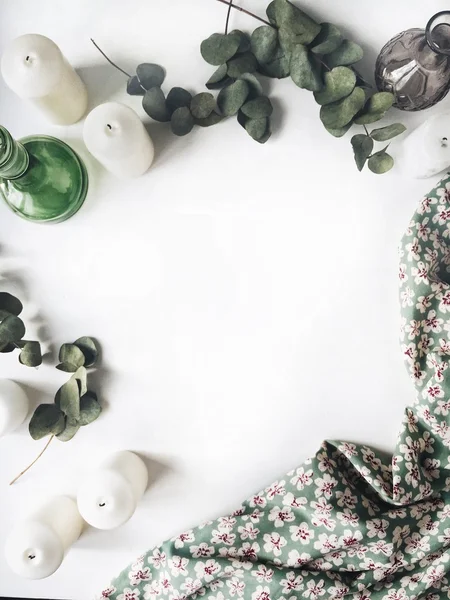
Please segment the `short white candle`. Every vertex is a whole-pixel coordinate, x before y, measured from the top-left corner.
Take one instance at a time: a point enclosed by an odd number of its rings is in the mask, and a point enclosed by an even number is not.
[[[77,498],[78,506],[81,515],[90,525],[99,529],[113,529],[125,523],[134,513],[137,505],[144,493],[148,483],[148,470],[142,459],[132,452],[122,451],[111,455],[105,462],[86,479],[79,490]]]
[[[400,150],[400,154],[397,160],[404,174],[417,178],[425,178],[433,176],[450,167],[450,113],[445,113],[431,117],[406,137]]]
[[[27,34],[17,38],[7,46],[1,61],[1,71],[7,85],[20,97],[28,100],[38,109],[42,112],[51,123],[59,125],[69,125],[78,121],[85,114],[87,107],[87,91],[83,82],[65,58],[56,44],[45,36],[34,34]]]
[[[87,117],[84,126],[84,140],[88,149],[93,155],[108,171],[121,178],[133,178],[144,174],[152,164],[154,157],[154,145],[139,116],[129,107],[120,103],[110,102],[101,105],[92,110]]]
[[[61,564],[67,551],[80,536],[83,526],[83,521],[73,500],[64,496],[53,497],[35,513],[14,527],[7,540],[5,550],[5,554],[8,565],[19,576],[30,579],[41,579],[49,576],[55,572]]]
[[[12,432],[22,424],[28,414],[29,406],[29,402],[26,394],[22,388],[16,383],[10,380],[0,379],[0,437]]]

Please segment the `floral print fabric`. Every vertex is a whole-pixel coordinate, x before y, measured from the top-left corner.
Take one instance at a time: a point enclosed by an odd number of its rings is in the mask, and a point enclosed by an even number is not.
[[[100,596],[114,600],[175,600],[201,598],[209,600],[326,600],[346,597],[361,600],[436,600],[449,597],[450,541],[450,370],[447,365],[450,354],[450,239],[450,180],[448,176],[422,201],[407,230],[400,248],[400,298],[402,310],[401,347],[418,396],[412,406],[407,408],[394,456],[348,442],[326,441],[313,458],[250,498],[232,514],[183,533],[137,559]]]

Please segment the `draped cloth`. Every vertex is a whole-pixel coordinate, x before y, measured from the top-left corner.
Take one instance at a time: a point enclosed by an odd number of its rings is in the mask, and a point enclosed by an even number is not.
[[[449,598],[450,540],[450,370],[447,365],[450,353],[450,263],[450,176],[442,180],[421,203],[410,223],[400,247],[401,348],[416,391],[416,400],[406,409],[394,455],[383,453],[364,445],[341,441],[325,441],[315,456],[248,499],[234,513],[185,532],[142,555],[123,571],[99,597],[114,600],[174,600],[202,598],[209,600],[332,600],[346,597],[358,600],[401,600]]]

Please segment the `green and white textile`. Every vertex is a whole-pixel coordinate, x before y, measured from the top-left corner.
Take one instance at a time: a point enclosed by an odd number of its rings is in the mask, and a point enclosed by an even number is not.
[[[422,202],[403,237],[400,254],[400,298],[402,310],[401,347],[418,394],[414,404],[407,408],[394,456],[348,442],[326,441],[313,458],[250,498],[232,514],[183,533],[140,557],[122,573],[101,596],[113,600],[177,600],[202,597],[209,600],[312,600],[348,597],[360,600],[400,600],[449,598],[450,542],[450,373],[448,366],[450,343],[450,263],[450,177],[446,177]]]

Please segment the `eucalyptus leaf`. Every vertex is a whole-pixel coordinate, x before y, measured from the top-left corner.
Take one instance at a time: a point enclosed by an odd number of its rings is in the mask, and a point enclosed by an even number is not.
[[[228,77],[227,72],[228,68],[227,64],[222,64],[224,65],[219,66],[217,70],[213,74],[207,82],[205,86],[209,89],[221,89],[225,85],[231,82],[231,78]]]
[[[268,117],[273,113],[273,107],[270,99],[264,96],[261,96],[257,98],[249,101],[244,104],[241,109],[242,113],[248,117],[254,119],[258,119]]]
[[[16,345],[11,343],[0,349],[0,353],[9,353],[13,352],[16,348]]]
[[[142,87],[147,91],[155,87],[160,87],[164,81],[165,77],[165,73],[164,69],[160,66],[156,64],[150,63],[143,63],[137,66],[136,72],[137,78]]]
[[[216,106],[216,101],[213,95],[207,92],[202,92],[193,97],[190,104],[190,108],[192,116],[197,119],[206,119],[214,110]]]
[[[256,76],[252,73],[245,73],[240,76],[239,80],[240,79],[246,81],[249,87],[249,92],[248,99],[253,99],[263,94],[263,89],[261,84]]]
[[[83,353],[80,348],[73,344],[63,344],[60,349],[59,357],[60,362],[64,365],[70,365],[73,367],[73,371],[63,368],[59,369],[70,372],[75,372],[77,369],[85,364],[85,357]]]
[[[57,392],[55,398],[55,404],[66,416],[74,420],[78,420],[80,413],[80,392],[77,380],[72,376]]]
[[[23,346],[19,355],[19,362],[24,365],[30,367],[39,367],[42,363],[42,358],[41,347],[38,341],[27,341]]]
[[[324,87],[319,91],[314,93],[315,100],[318,104],[323,105],[329,104],[340,100],[348,96],[353,90],[356,84],[356,74],[350,69],[348,67],[340,66],[324,73]]]
[[[64,415],[58,406],[54,404],[41,404],[36,409],[29,423],[29,431],[31,436],[34,440],[38,440],[48,435],[58,435],[63,431],[65,424]]]
[[[254,30],[251,36],[251,49],[259,63],[268,63],[274,56],[278,42],[278,37],[277,30],[270,26],[261,26]]]
[[[60,441],[65,442],[70,441],[75,435],[81,427],[80,423],[76,420],[72,419],[68,417],[65,417],[64,422],[64,427],[63,431],[56,436]]]
[[[166,105],[171,114],[179,108],[184,107],[189,107],[192,99],[192,94],[183,88],[179,87],[173,87],[170,91],[166,99]]]
[[[239,78],[242,74],[246,73],[250,73],[255,71],[257,67],[257,61],[253,53],[249,52],[245,52],[236,56],[227,62],[228,68],[227,73],[229,77],[235,79]]]
[[[368,166],[371,171],[376,174],[383,174],[389,171],[394,165],[394,159],[388,153],[383,150],[374,154],[370,157],[368,162]]]
[[[249,118],[245,124],[245,128],[248,133],[254,140],[259,141],[264,137],[266,132],[268,128],[268,118],[263,118],[253,119]]]
[[[97,419],[101,412],[102,408],[98,401],[96,394],[93,392],[88,391],[80,400],[80,413],[79,424],[82,426],[88,425]]]
[[[275,0],[272,0],[269,4],[266,9],[266,14],[270,23],[273,25],[278,26],[276,15],[276,11]]]
[[[85,367],[81,367],[72,375],[72,379],[75,380],[78,386],[79,392],[79,396],[82,397],[87,391],[87,372]]]
[[[298,42],[304,44],[310,44],[316,38],[319,33],[321,28],[319,24],[296,6],[287,0],[274,0],[272,7],[268,7],[269,19],[273,18],[279,28],[289,29],[298,36]]]
[[[26,330],[23,321],[19,317],[12,315],[8,315],[0,324],[0,350],[6,347],[11,343],[16,342],[22,339],[25,334]]]
[[[218,106],[223,115],[228,116],[235,115],[245,102],[249,93],[249,87],[246,81],[239,79],[221,90],[218,96],[217,101]]]
[[[374,144],[373,140],[365,134],[356,134],[351,139],[351,143],[353,148],[355,161],[357,166],[358,170],[361,171],[372,152]]]
[[[326,127],[325,125],[325,128],[329,133],[335,137],[339,138],[345,135],[352,125],[352,121],[351,120],[348,124],[342,127],[338,128],[334,128]]]
[[[273,58],[269,62],[259,64],[259,71],[263,74],[269,77],[281,79],[288,77],[290,73],[290,61],[291,57],[289,52],[284,51],[280,45],[278,45]]]
[[[371,95],[365,104],[360,116],[359,114],[354,123],[363,125],[372,123],[380,120],[391,107],[394,101],[394,95],[389,92],[378,92]]]
[[[200,119],[196,118],[194,118],[195,124],[202,127],[209,127],[213,125],[217,124],[222,121],[224,117],[216,112],[214,110],[208,117]]]
[[[189,134],[192,130],[194,126],[194,119],[188,107],[180,107],[174,111],[171,120],[171,128],[173,133],[178,136],[183,136]]]
[[[240,45],[240,37],[232,34],[232,33],[226,35],[224,34],[215,33],[201,43],[201,54],[205,61],[212,65],[217,66],[224,64],[236,54]]]
[[[399,123],[396,123],[380,128],[372,130],[370,134],[371,138],[376,141],[380,142],[387,141],[405,132],[406,128],[403,124]]]
[[[245,129],[245,126],[248,120],[248,117],[241,111],[243,110],[239,110],[237,116],[237,120],[240,125]]]
[[[341,44],[343,40],[343,37],[340,31],[334,24],[325,22],[322,23],[320,32],[315,39],[310,49],[312,53],[324,55],[328,54],[336,50]]]
[[[164,94],[160,87],[153,87],[145,93],[142,103],[144,111],[153,119],[160,122],[170,122],[171,114],[167,107]]]
[[[95,341],[90,337],[83,336],[77,339],[73,344],[81,350],[84,355],[85,360],[84,365],[86,367],[93,367],[96,363],[98,359],[99,355],[99,350],[97,346]]]
[[[329,54],[327,54],[325,60],[328,66],[331,68],[338,66],[344,66],[354,64],[363,58],[363,49],[356,43],[346,39],[340,44],[338,48]]]
[[[0,292],[0,321],[7,316],[11,315],[15,316],[19,316],[23,310],[23,306],[19,299],[7,292]]]
[[[364,105],[365,101],[365,94],[363,89],[356,87],[349,96],[335,103],[326,105],[321,107],[320,116],[323,123],[327,128],[336,129],[344,127],[351,122],[354,117],[361,109]]]
[[[140,83],[138,78],[137,76],[133,76],[128,78],[127,85],[127,93],[130,95],[138,95],[142,96],[144,95],[146,91]]]
[[[250,48],[250,39],[248,35],[240,30],[234,30],[230,32],[230,35],[236,36],[239,40],[239,46],[237,52],[240,53],[247,52]]]
[[[290,70],[291,78],[298,87],[315,92],[321,90],[323,86],[321,65],[317,61],[314,55],[310,54],[307,48],[301,44],[297,44],[292,51],[290,63]]]

